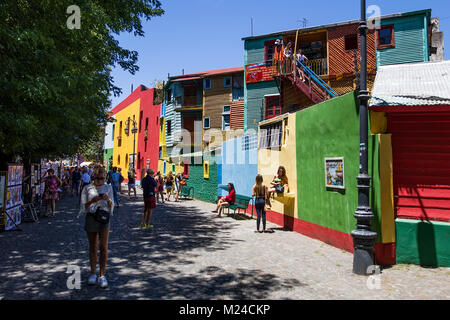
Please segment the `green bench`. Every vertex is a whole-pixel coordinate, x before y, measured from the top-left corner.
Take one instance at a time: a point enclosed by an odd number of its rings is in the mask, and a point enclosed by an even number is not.
[[[229,206],[228,207],[228,215],[230,215],[230,209],[233,210],[233,215],[235,216],[237,210],[239,215],[241,209],[242,210],[245,212],[253,198],[247,196],[236,194],[236,199],[234,204]],[[253,215],[253,210],[252,212],[252,217]]]
[[[180,191],[180,196],[185,198],[189,197],[193,199],[194,197],[194,187],[185,185],[184,187],[183,185],[181,192]],[[192,190],[192,195],[191,193]]]

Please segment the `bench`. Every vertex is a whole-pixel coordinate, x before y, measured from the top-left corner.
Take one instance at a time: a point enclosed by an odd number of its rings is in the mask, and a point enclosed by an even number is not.
[[[237,209],[239,214],[241,209],[245,211],[248,207],[250,203],[253,199],[252,197],[236,194],[236,199],[234,204],[229,206],[228,207],[228,215],[230,215],[230,209],[233,210],[233,214],[235,217],[236,211]],[[253,210],[252,212],[252,217],[253,215]]]
[[[181,191],[180,193],[180,197],[184,197],[186,199],[188,197],[194,198],[194,187],[185,185],[186,186],[183,186]],[[192,194],[191,196],[191,192],[192,190]]]

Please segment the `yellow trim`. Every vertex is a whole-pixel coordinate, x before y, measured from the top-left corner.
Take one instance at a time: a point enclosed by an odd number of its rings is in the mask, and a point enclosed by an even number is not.
[[[370,129],[372,134],[376,134],[385,133],[387,132],[387,120],[386,113],[382,112],[378,112],[370,111]]]
[[[204,161],[203,170],[204,168],[204,177],[205,179],[209,179],[209,161]]]
[[[391,134],[382,134],[378,135],[380,146],[380,179],[381,201],[381,221],[382,243],[391,243],[395,242],[395,223],[394,208],[393,185],[393,176],[392,151]]]

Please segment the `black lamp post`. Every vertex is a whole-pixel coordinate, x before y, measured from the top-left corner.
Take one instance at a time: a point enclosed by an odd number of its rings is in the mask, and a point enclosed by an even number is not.
[[[371,231],[371,220],[374,216],[370,206],[369,198],[370,192],[370,182],[371,178],[368,174],[368,101],[370,97],[367,88],[367,37],[366,4],[365,0],[361,0],[361,18],[360,25],[358,29],[360,33],[360,88],[358,98],[360,102],[360,171],[357,177],[358,199],[358,206],[354,214],[357,221],[357,229],[351,232],[354,242],[353,273],[360,275],[367,275],[373,273],[374,270],[370,270],[369,267],[375,265],[373,250],[375,241],[377,234],[376,232]]]
[[[133,171],[135,168],[135,135],[137,132],[138,131],[137,126],[137,122],[129,117],[128,116],[128,120],[125,123],[126,128],[124,130],[127,135],[129,134],[129,126],[131,122],[133,126],[131,132],[132,130],[133,136],[133,162],[132,167],[133,165]]]

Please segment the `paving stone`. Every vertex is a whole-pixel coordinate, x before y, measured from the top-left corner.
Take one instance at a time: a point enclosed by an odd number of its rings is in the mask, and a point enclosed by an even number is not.
[[[139,228],[143,206],[142,198],[131,202],[121,195],[121,206],[112,217],[107,274],[110,286],[105,290],[86,285],[89,272],[88,243],[83,229],[84,217],[77,218],[78,211],[77,200],[68,196],[57,202],[56,219],[42,218],[39,223],[26,223],[21,225],[22,232],[0,232],[0,261],[0,299],[226,299],[446,299],[450,299],[450,268],[424,268],[413,265],[398,265],[382,270],[379,289],[370,289],[367,284],[369,278],[352,274],[352,254],[294,232],[284,231],[274,224],[268,222],[267,229],[273,228],[273,233],[255,233],[256,220],[236,220],[230,217],[214,218],[214,204],[191,200],[161,204],[154,210],[152,219],[153,229],[143,230]],[[69,289],[66,282],[69,276],[66,272],[69,265],[79,266],[81,270],[81,289]]]

